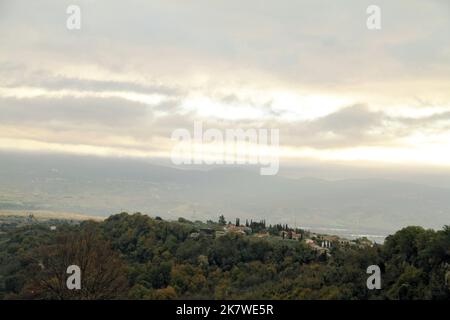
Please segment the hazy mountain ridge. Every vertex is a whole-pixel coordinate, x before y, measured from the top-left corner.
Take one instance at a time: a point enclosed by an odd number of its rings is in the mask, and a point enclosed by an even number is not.
[[[33,155],[3,155],[0,160],[0,209],[26,209],[77,212],[87,214],[107,215],[121,211],[136,211],[171,218],[182,216],[192,219],[217,218],[220,212],[230,219],[238,218],[263,218],[302,226],[347,228],[360,231],[366,230],[388,232],[409,225],[420,225],[427,227],[439,228],[450,221],[450,189],[384,179],[354,179],[331,181],[312,178],[291,179],[279,176],[261,176],[251,169],[226,167],[207,170],[184,170],[127,159],[119,159]]]

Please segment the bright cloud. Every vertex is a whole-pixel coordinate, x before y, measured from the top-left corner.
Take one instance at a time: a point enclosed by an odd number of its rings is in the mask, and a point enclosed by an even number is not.
[[[330,0],[323,2],[309,0],[277,2],[243,1],[194,1],[187,3],[176,1],[79,1],[83,17],[82,29],[73,33],[65,28],[67,1],[6,1],[0,4],[0,128],[0,149],[13,150],[47,151],[115,156],[145,157],[168,156],[171,148],[170,133],[177,128],[192,128],[193,121],[202,121],[215,128],[279,128],[284,157],[291,159],[400,163],[404,162],[431,165],[450,165],[450,157],[444,150],[449,150],[450,125],[450,7],[447,1],[379,1],[383,16],[383,29],[376,32],[368,31],[365,25],[367,1],[352,0],[344,6]]]

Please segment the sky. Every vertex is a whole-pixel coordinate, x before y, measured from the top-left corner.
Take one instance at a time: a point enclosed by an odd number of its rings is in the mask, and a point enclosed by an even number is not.
[[[0,0],[0,151],[32,151],[135,158],[169,157],[173,142],[170,134],[179,127],[192,130],[195,121],[201,121],[209,128],[275,128],[280,130],[280,155],[287,162],[299,165],[302,161],[341,162],[360,165],[371,164],[450,168],[450,2],[446,0],[427,0],[372,1],[358,0],[209,1],[203,0],[47,1]],[[369,30],[366,25],[368,15],[365,10],[373,3],[381,8],[381,30]],[[68,5],[78,5],[81,9],[81,30],[69,30],[66,26]]]

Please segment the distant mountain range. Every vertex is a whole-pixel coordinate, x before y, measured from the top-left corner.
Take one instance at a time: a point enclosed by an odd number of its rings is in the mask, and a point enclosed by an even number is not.
[[[0,158],[0,210],[41,210],[70,212],[100,215],[104,216],[122,211],[133,212],[137,211],[172,219],[183,217],[190,219],[216,219],[222,213],[230,221],[237,217],[244,219],[265,219],[270,222],[284,223],[314,229],[334,229],[341,232],[374,233],[386,234],[408,225],[420,225],[426,227],[439,228],[450,223],[450,189],[384,179],[353,179],[332,181],[310,178],[292,179],[280,176],[260,176],[256,170],[232,167],[215,168],[208,170],[187,170],[152,164],[139,160],[24,154],[3,154]]]

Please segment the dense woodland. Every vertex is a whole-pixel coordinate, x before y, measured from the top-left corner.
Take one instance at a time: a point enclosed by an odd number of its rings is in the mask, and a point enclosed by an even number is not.
[[[145,215],[121,213],[110,217],[102,222],[83,222],[78,225],[60,224],[56,230],[51,230],[47,225],[39,224],[3,229],[0,235],[0,299],[7,299],[429,299],[450,300],[450,294],[450,248],[450,229],[447,225],[440,231],[426,230],[420,227],[407,227],[388,237],[383,245],[365,246],[336,245],[326,254],[313,249],[301,241],[268,239],[244,236],[230,233],[219,237],[200,233],[196,238],[191,235],[199,231],[198,224],[182,219],[177,222],[151,218]],[[66,286],[66,267],[72,264],[80,266],[82,273],[82,290],[68,290]],[[367,290],[367,266],[376,264],[380,266],[382,273],[382,290]],[[204,225],[212,228],[219,227],[224,221],[216,223],[210,221]]]

